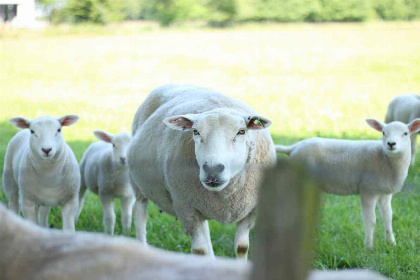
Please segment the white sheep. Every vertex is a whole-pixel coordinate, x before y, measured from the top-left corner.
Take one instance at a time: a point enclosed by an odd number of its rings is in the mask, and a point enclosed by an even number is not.
[[[259,115],[249,106],[237,100],[225,96],[210,89],[191,86],[166,85],[151,92],[136,113],[132,127],[133,136],[128,153],[128,162],[133,188],[136,192],[136,203],[134,211],[134,218],[138,240],[146,243],[147,200],[152,200],[161,209],[179,218],[191,239],[191,249],[193,253],[214,256],[207,219],[214,219],[223,223],[237,223],[234,249],[238,257],[246,259],[249,245],[249,231],[255,224],[255,210],[260,179],[264,168],[273,165],[276,160],[274,144],[267,128],[272,122]]]
[[[28,219],[43,226],[47,227],[50,208],[58,205],[62,205],[63,229],[71,231],[75,230],[74,222],[78,207],[78,195],[80,183],[80,175],[77,161],[73,152],[65,141],[61,132],[62,127],[74,124],[80,118],[75,115],[68,115],[58,118],[47,116],[42,117],[32,120],[21,117],[15,117],[10,120],[11,124],[24,130],[17,133],[11,140],[8,145],[5,158],[3,174],[3,187],[9,202],[9,206],[14,212],[19,213],[19,194],[23,215]]]
[[[91,144],[84,154],[80,163],[81,183],[79,198],[79,216],[82,209],[86,191],[88,189],[99,196],[103,207],[103,219],[105,231],[110,234],[114,233],[115,222],[114,203],[115,198],[121,199],[121,214],[123,230],[127,235],[131,230],[132,210],[135,200],[134,193],[129,181],[129,177],[127,165],[127,152],[128,146],[131,140],[131,135],[128,133],[121,133],[114,135],[97,129],[94,134],[100,141]]]
[[[367,123],[376,130],[383,133],[382,140],[349,140],[314,138],[307,139],[290,146],[276,146],[276,151],[287,154],[295,160],[308,162],[311,170],[322,179],[321,190],[329,193],[341,195],[351,195],[360,194],[365,228],[365,246],[373,247],[373,233],[376,220],[375,208],[378,201],[382,213],[385,229],[385,237],[388,242],[395,243],[395,239],[392,228],[392,211],[391,204],[392,194],[400,191],[407,176],[410,162],[410,136],[420,130],[420,118],[407,125],[400,122],[393,122],[389,124],[384,124],[377,120],[367,118]]]
[[[415,94],[410,94],[406,95],[402,95],[395,97],[390,103],[386,115],[385,122],[388,123],[395,121],[399,121],[407,124],[417,118],[420,118],[420,96]],[[415,157],[417,150],[417,134],[413,133],[411,136],[411,164],[414,165],[415,163]]]

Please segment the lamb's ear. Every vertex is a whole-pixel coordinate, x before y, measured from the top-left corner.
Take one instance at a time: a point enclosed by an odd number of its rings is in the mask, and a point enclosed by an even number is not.
[[[367,124],[376,130],[382,132],[384,127],[386,127],[384,126],[386,125],[381,122],[375,119],[366,119]]]
[[[419,132],[420,130],[420,118],[418,118],[414,120],[410,123],[408,125],[409,130],[411,134],[414,133]]]
[[[112,143],[112,139],[113,135],[104,131],[100,130],[95,130],[93,133],[98,139],[108,143]]]
[[[70,126],[77,122],[79,120],[79,116],[77,115],[66,115],[64,116],[56,119],[60,122],[62,126]]]
[[[249,115],[244,117],[248,129],[257,130],[268,128],[271,124],[272,123],[271,120],[268,119],[261,116],[255,115]]]
[[[32,120],[27,118],[21,117],[14,117],[10,119],[9,118],[9,122],[14,126],[18,128],[24,129],[29,128],[30,124]]]
[[[197,119],[197,115],[195,114],[190,114],[186,115],[180,115],[169,117],[163,120],[163,121],[169,128],[177,130],[182,130],[184,131],[191,130],[195,120]]]

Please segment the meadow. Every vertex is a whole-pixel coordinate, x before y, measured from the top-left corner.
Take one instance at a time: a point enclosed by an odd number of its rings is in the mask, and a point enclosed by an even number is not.
[[[271,132],[276,143],[289,144],[304,138],[315,136],[354,139],[377,139],[381,136],[365,123],[364,118],[384,119],[388,103],[395,96],[402,93],[420,91],[420,22],[396,23],[328,24],[250,24],[224,29],[214,29],[194,27],[180,27],[161,29],[154,25],[134,24],[121,24],[108,27],[50,27],[41,31],[0,30],[0,165],[2,169],[7,143],[17,131],[7,120],[15,115],[33,118],[44,115],[60,116],[66,114],[78,114],[81,118],[76,125],[63,129],[64,136],[79,160],[90,143],[95,140],[91,130],[102,129],[110,132],[129,131],[135,111],[153,88],[168,83],[187,83],[211,87],[250,104],[262,115],[272,120]],[[314,250],[313,267],[320,269],[369,268],[395,279],[420,279],[420,158],[419,154],[415,167],[411,167],[403,190],[394,196],[393,203],[394,216],[393,220],[397,246],[385,244],[382,221],[378,210],[373,252],[363,248],[364,231],[359,196],[341,197],[322,194],[322,206]],[[190,245],[181,223],[149,204],[148,237],[149,244],[174,251],[189,252]],[[102,209],[97,197],[89,192],[81,217],[76,225],[77,230],[102,232]],[[211,232],[215,255],[233,257],[234,225],[223,225],[211,220]],[[61,228],[61,212],[57,207],[50,215],[50,223],[56,228]],[[118,205],[116,234],[122,233]],[[0,200],[7,201],[0,190]],[[131,236],[135,236],[133,227]]]

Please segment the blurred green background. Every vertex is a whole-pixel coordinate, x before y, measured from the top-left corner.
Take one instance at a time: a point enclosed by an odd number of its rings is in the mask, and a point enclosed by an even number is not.
[[[61,2],[43,2],[46,13],[53,22],[65,22],[34,31],[0,28],[0,165],[2,169],[7,143],[17,131],[7,120],[14,116],[36,117],[47,115],[79,114],[81,118],[77,124],[62,131],[79,160],[88,146],[95,140],[92,134],[93,129],[103,129],[113,133],[129,131],[135,111],[152,89],[167,83],[186,83],[211,87],[251,105],[262,115],[274,121],[270,129],[276,143],[288,144],[313,136],[354,139],[377,139],[381,136],[365,124],[364,119],[370,117],[383,120],[388,104],[395,95],[420,90],[420,22],[416,21],[419,1],[262,1],[258,0],[236,1],[200,1],[196,0],[164,1],[67,1]],[[371,252],[363,247],[364,230],[359,197],[322,196],[322,210],[314,252],[313,267],[321,269],[370,268],[395,279],[417,279],[420,271],[420,155],[416,165],[410,168],[405,188],[393,198],[394,228],[398,246],[385,244],[382,222],[379,212],[375,236],[375,249]],[[190,245],[180,223],[151,204],[149,208],[148,239],[152,245],[175,251],[189,252]],[[102,232],[102,208],[97,197],[89,193],[77,226],[78,230]],[[224,225],[211,221],[212,242],[217,256],[234,256],[233,247],[234,225]],[[61,213],[57,207],[50,215],[50,224],[61,229]],[[275,21],[368,21],[359,23],[279,23]],[[414,21],[396,22],[370,21],[374,19],[409,19]],[[158,21],[119,21],[124,19],[150,19]],[[121,234],[121,223],[117,220],[116,234]],[[211,26],[229,26],[221,30]],[[7,201],[0,190],[0,200]],[[161,28],[167,24],[172,24],[171,28]],[[190,24],[196,20],[204,24]]]
[[[38,0],[39,4],[45,9],[50,20],[54,22],[85,22],[106,23],[128,19],[157,20],[163,25],[188,21],[203,21],[216,26],[225,26],[234,22],[255,21],[302,22],[357,22],[375,19],[388,20],[412,20],[420,18],[420,0],[63,0]]]

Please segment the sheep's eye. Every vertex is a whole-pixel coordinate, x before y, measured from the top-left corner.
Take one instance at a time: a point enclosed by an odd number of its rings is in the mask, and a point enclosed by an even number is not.
[[[113,145],[114,149],[116,146],[114,143]]]
[[[36,133],[32,130],[30,130],[31,134],[32,134]]]
[[[57,131],[59,134],[61,132],[61,128],[60,127]]]
[[[195,128],[193,131],[193,134],[197,136],[197,135],[201,135],[200,134]]]
[[[243,129],[241,130],[236,134],[241,135],[243,135],[247,132]]]
[[[383,132],[383,136],[385,136],[385,132]]]
[[[408,134],[406,131],[403,135],[403,136],[407,136]]]

